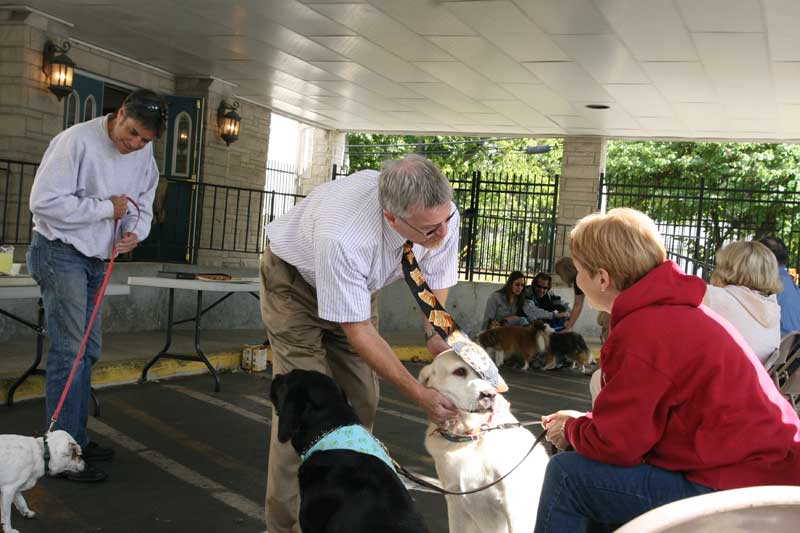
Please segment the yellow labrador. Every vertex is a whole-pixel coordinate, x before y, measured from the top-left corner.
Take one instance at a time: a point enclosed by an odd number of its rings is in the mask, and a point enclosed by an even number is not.
[[[453,401],[459,411],[458,419],[445,427],[429,424],[425,441],[426,448],[433,458],[440,481],[445,489],[455,492],[469,491],[489,484],[511,471],[523,458],[535,441],[533,434],[522,426],[503,429],[497,427],[507,424],[513,425],[518,422],[509,409],[510,405],[493,386],[483,379],[453,351],[447,351],[438,356],[420,371],[419,381],[424,385],[435,389]],[[549,457],[543,446],[537,446],[532,452],[510,475],[494,486],[473,494],[461,496],[446,495],[450,531],[460,533],[528,533],[533,531],[544,474]]]

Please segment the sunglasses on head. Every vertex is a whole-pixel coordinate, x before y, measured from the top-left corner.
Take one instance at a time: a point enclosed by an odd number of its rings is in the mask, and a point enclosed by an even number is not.
[[[156,100],[149,100],[145,99],[140,101],[136,103],[137,107],[143,108],[145,110],[152,113],[158,113],[160,117],[165,122],[167,118],[167,109],[165,105],[160,102]]]

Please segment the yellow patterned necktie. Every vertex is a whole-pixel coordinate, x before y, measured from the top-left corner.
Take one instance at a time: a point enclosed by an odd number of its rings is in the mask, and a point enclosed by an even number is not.
[[[416,260],[413,250],[413,245],[412,241],[407,241],[403,246],[401,261],[404,277],[418,305],[438,335],[442,337],[461,358],[476,371],[481,378],[489,382],[500,392],[505,392],[507,387],[496,366],[490,357],[481,346],[473,342],[469,338],[461,329],[452,316],[443,307],[427,284]]]

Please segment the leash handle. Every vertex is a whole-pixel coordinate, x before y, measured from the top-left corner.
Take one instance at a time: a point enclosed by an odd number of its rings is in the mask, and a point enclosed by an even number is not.
[[[63,407],[66,397],[74,379],[79,363],[83,357],[94,322],[107,288],[118,252],[116,242],[112,247],[109,264],[102,283],[95,296],[94,308],[91,316],[86,328],[82,342],[76,357],[56,408],[53,413],[47,433],[52,431]],[[141,216],[141,211],[136,202],[126,195],[123,197],[137,209],[137,217],[132,230],[137,227]],[[112,241],[116,239],[117,233],[119,226],[119,219],[115,219]]]
[[[460,492],[450,491],[427,481],[423,480],[412,474],[404,467],[395,461],[393,461],[398,472],[408,479],[422,486],[430,489],[444,495],[458,495],[460,496],[473,494],[487,489],[497,484],[517,469],[527,458],[533,451],[535,447],[543,441],[547,434],[544,430],[535,440],[532,446],[519,462],[508,472],[491,483],[479,488],[467,491]]]

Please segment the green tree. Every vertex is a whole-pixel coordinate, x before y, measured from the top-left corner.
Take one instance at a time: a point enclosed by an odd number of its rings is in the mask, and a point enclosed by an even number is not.
[[[731,240],[760,238],[769,235],[778,235],[790,246],[793,257],[797,257],[799,235],[797,225],[800,208],[800,146],[783,144],[626,141],[611,141],[608,148],[606,171],[607,190],[610,194],[607,207],[627,206],[641,210],[657,221],[665,232],[668,247],[673,251],[680,250],[702,261],[712,263],[717,250]],[[687,236],[680,228],[689,229]]]

